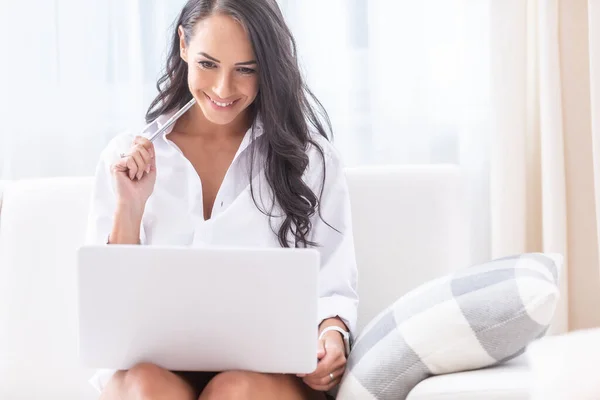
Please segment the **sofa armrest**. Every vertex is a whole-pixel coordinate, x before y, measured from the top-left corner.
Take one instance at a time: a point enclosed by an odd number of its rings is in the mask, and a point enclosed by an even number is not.
[[[3,194],[5,189],[8,185],[10,181],[2,180],[0,180],[0,211],[1,213]]]
[[[76,250],[84,241],[92,182],[91,178],[54,178],[39,180],[17,180],[4,187],[0,230],[0,399],[22,398],[27,399],[50,398],[92,400],[97,393],[87,381],[95,371],[80,366],[77,350],[77,321]]]
[[[6,180],[0,180],[0,222],[2,218],[2,206],[4,194],[5,190],[6,190],[10,183],[10,181]],[[0,225],[1,227],[1,223]]]

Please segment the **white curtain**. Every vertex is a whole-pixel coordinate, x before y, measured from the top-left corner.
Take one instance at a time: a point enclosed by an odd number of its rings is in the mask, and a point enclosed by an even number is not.
[[[14,0],[1,0],[0,5],[0,32],[2,99],[0,134],[0,179],[11,179],[66,175],[88,175],[92,173],[100,151],[112,136],[123,130],[132,129],[142,124],[145,110],[155,92],[154,85],[161,67],[168,35],[167,30],[184,2],[180,0],[53,0],[32,0],[25,2]]]
[[[280,0],[280,4],[296,38],[302,66],[309,83],[328,111],[333,123],[336,144],[348,165],[453,163],[463,165],[468,181],[468,206],[472,211],[473,262],[488,260],[490,253],[489,182],[490,100],[490,5],[488,0]],[[0,131],[0,179],[91,174],[100,151],[111,137],[121,131],[140,126],[147,106],[155,93],[154,85],[163,64],[170,26],[185,0],[32,0],[28,1],[4,0],[0,5],[0,46],[3,56],[0,62],[3,98]]]
[[[515,0],[493,3],[492,34],[491,42],[493,66],[493,127],[491,161],[491,228],[492,257],[534,251],[556,252],[566,255],[566,221],[563,124],[560,78],[558,1]],[[553,329],[557,332],[567,331],[568,272],[563,271],[562,299]]]
[[[491,45],[494,82],[493,89],[494,129],[491,162],[491,240],[493,257],[526,251],[560,252],[565,255],[566,264],[562,276],[562,297],[554,327],[555,332],[593,328],[600,326],[600,209],[600,126],[598,121],[600,109],[600,0],[507,0],[492,3],[492,36]]]

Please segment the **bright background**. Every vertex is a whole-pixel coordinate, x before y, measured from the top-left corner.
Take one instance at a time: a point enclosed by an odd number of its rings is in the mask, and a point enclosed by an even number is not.
[[[598,235],[600,172],[599,81],[593,71],[600,71],[600,4],[595,0],[279,0],[297,42],[300,59],[309,84],[326,107],[334,124],[335,142],[348,166],[451,163],[461,165],[466,176],[467,204],[471,213],[472,263],[524,251],[558,251],[568,256],[567,288],[570,312],[568,322],[564,300],[564,327],[578,328],[599,325],[600,277]],[[92,175],[101,150],[113,136],[125,130],[141,128],[146,108],[156,93],[155,84],[164,63],[167,42],[183,0],[0,0],[0,179],[13,179]]]

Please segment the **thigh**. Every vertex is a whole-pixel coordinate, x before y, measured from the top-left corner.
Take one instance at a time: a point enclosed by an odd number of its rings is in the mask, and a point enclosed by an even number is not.
[[[218,374],[211,380],[202,393],[199,400],[226,399],[265,400],[278,400],[282,399],[291,400],[326,400],[325,393],[315,391],[310,388],[300,379],[293,375],[275,374],[268,374],[240,371],[231,371]]]

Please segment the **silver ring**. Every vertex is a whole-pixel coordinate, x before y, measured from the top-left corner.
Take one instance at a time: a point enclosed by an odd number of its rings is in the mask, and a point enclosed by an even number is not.
[[[333,374],[334,373],[329,373],[330,380],[333,382],[335,379],[335,378]]]

